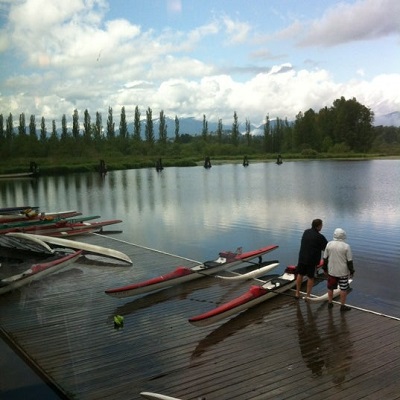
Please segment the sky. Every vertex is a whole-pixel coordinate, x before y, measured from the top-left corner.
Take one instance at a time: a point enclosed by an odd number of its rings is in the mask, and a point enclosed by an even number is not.
[[[0,113],[5,118],[11,113],[16,125],[22,112],[29,124],[29,115],[35,115],[38,121],[44,116],[49,130],[53,119],[60,127],[63,114],[71,124],[74,110],[78,110],[81,124],[87,108],[94,123],[96,111],[101,112],[104,126],[111,106],[115,120],[118,124],[121,108],[125,107],[128,123],[134,121],[134,110],[137,105],[144,119],[149,106],[154,119],[162,110],[167,117],[206,119],[215,123],[221,119],[223,124],[232,124],[235,111],[241,124],[248,120],[255,125],[264,123],[266,117],[294,120],[298,113],[332,106],[334,100],[343,97],[356,100],[372,110],[376,117],[400,111],[400,0],[393,0],[135,0],[0,0]]]

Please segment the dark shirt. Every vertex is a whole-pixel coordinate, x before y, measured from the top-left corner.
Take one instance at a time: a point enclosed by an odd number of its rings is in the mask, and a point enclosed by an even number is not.
[[[317,229],[311,228],[304,231],[301,241],[301,244],[299,253],[298,264],[302,264],[307,265],[314,266],[318,265],[321,259],[321,253],[325,248],[327,244],[327,240]]]

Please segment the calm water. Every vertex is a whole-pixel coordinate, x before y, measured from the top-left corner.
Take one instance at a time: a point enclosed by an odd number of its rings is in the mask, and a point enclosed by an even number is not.
[[[400,277],[400,160],[374,160],[370,161],[326,161],[286,162],[278,167],[275,163],[255,163],[246,168],[239,164],[214,165],[209,171],[202,167],[182,168],[167,168],[160,172],[150,169],[109,172],[105,179],[94,173],[70,175],[65,177],[42,177],[38,180],[0,181],[1,194],[0,207],[30,204],[48,211],[76,209],[87,215],[100,215],[102,219],[122,219],[123,223],[109,228],[124,231],[114,235],[120,239],[201,261],[214,258],[220,250],[234,250],[241,245],[245,251],[269,244],[277,244],[281,247],[271,256],[280,260],[281,271],[287,264],[296,264],[300,238],[303,230],[309,227],[312,219],[321,217],[324,221],[323,232],[329,241],[336,226],[345,229],[353,250],[356,273],[352,293],[348,301],[353,305],[400,317],[400,297],[396,287]],[[323,285],[314,291],[325,291]]]
[[[280,261],[280,273],[286,265],[296,263],[300,239],[304,229],[309,227],[312,219],[321,217],[324,221],[323,233],[330,239],[335,228],[342,227],[348,232],[348,241],[352,246],[356,272],[352,292],[348,298],[349,304],[400,317],[400,298],[397,288],[400,276],[400,160],[377,160],[373,161],[337,161],[286,162],[280,166],[270,163],[257,163],[245,168],[241,165],[222,165],[206,170],[202,167],[186,168],[167,168],[158,174],[154,169],[134,170],[110,172],[103,180],[98,174],[80,174],[63,177],[42,177],[38,180],[0,181],[0,207],[20,205],[38,205],[42,210],[53,211],[76,209],[87,215],[100,215],[102,219],[122,219],[124,223],[107,228],[111,230],[122,229],[123,233],[112,233],[117,238],[199,261],[213,259],[220,250],[234,250],[240,246],[248,250],[271,244],[279,244],[279,249],[270,256]],[[0,349],[3,355],[0,369],[12,366],[13,376],[8,378],[24,385],[9,394],[9,399],[58,398],[53,392],[25,367],[4,343],[0,341]],[[313,289],[316,294],[325,292],[325,286],[322,282]]]

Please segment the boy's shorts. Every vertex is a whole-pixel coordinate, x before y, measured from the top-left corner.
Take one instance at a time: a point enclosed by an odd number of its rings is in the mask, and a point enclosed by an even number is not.
[[[339,285],[340,290],[341,290],[345,291],[349,289],[349,280],[348,276],[337,277],[329,275],[328,278],[327,287],[329,290],[333,290],[337,288]]]

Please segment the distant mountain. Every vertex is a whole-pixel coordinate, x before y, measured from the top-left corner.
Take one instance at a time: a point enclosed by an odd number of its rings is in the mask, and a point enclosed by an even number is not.
[[[200,136],[202,134],[203,126],[203,120],[197,120],[193,117],[189,117],[187,118],[179,118],[179,134],[181,135],[188,134],[193,136],[196,135]],[[167,131],[167,135],[169,138],[173,138],[175,134],[175,119],[166,118]],[[251,124],[251,135],[263,135],[264,131],[264,124],[259,125]],[[218,128],[218,123],[208,121],[208,133],[216,132]],[[159,119],[153,119],[153,125],[155,137],[158,138],[159,128]],[[231,130],[233,122],[225,123],[223,121],[223,130]],[[142,119],[141,126],[141,135],[144,136],[146,121]],[[238,130],[243,134],[245,133],[245,124],[241,123]],[[133,123],[128,123],[128,131],[133,134]],[[275,126],[276,122],[275,120],[270,120],[271,128]]]
[[[386,114],[381,116],[375,117],[374,124],[376,126],[391,126],[400,127],[400,112],[391,112],[393,113]]]

